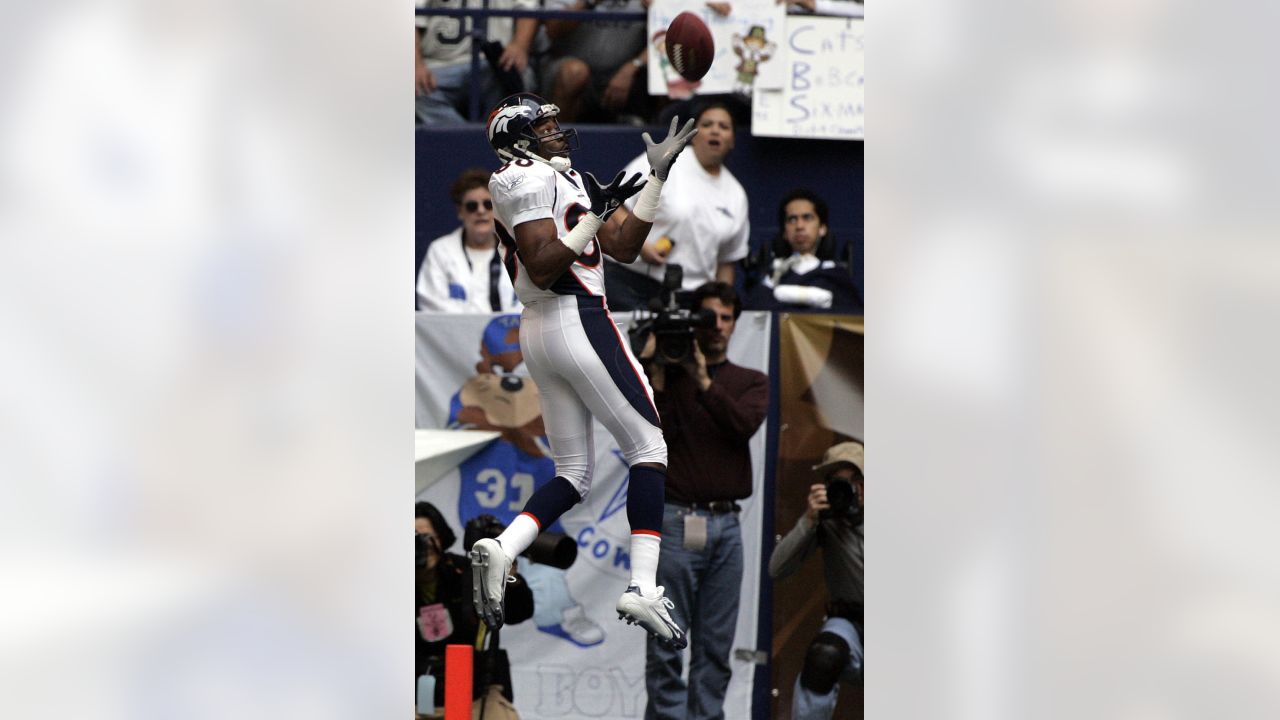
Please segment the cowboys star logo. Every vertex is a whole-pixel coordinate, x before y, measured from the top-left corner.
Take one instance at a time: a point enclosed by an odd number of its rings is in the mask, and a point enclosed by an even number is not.
[[[504,133],[508,131],[508,127],[511,121],[518,117],[532,117],[533,110],[523,105],[514,105],[501,108],[496,111],[491,119],[489,126],[489,136],[491,140],[498,133]]]

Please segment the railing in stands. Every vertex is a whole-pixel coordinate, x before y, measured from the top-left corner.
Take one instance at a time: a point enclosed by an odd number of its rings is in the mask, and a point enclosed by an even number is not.
[[[471,71],[469,75],[469,98],[468,119],[474,122],[480,121],[482,111],[480,105],[481,62],[488,62],[481,59],[481,46],[488,40],[487,29],[488,17],[502,17],[589,21],[647,21],[647,12],[528,10],[494,9],[488,8],[488,0],[484,0],[484,6],[479,8],[417,8],[414,14],[425,16],[473,17],[470,35],[472,39],[471,54]]]

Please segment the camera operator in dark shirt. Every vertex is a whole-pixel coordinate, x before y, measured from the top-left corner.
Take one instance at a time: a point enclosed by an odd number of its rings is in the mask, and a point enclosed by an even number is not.
[[[682,677],[683,655],[650,639],[646,655],[647,720],[704,720],[724,717],[723,705],[731,673],[729,659],[737,622],[743,565],[743,551],[737,503],[753,493],[750,441],[765,419],[769,405],[768,379],[763,373],[728,362],[728,346],[743,306],[732,285],[712,280],[694,290],[690,308],[711,320],[694,324],[692,345],[684,353],[674,352],[676,335],[660,336],[656,348],[640,355],[647,368],[668,449],[668,472],[661,549],[656,579],[676,605],[672,616],[689,631],[692,652],[687,683]],[[684,355],[679,362],[672,362],[672,355]]]
[[[429,502],[417,502],[415,515],[416,543],[416,678],[428,674],[436,678],[434,704],[438,707],[443,705],[445,647],[449,644],[476,645],[480,623],[473,606],[472,574],[469,560],[464,556],[446,552],[456,541],[456,536],[436,507]],[[512,700],[509,662],[504,651],[497,649],[495,641],[492,650],[475,652],[473,697],[478,698],[486,692],[488,685],[502,685],[504,698]],[[514,581],[507,586],[505,602],[507,623],[518,623],[533,616],[533,593],[523,579],[513,572]]]
[[[822,463],[814,469],[826,479],[810,486],[807,511],[775,548],[769,563],[770,576],[777,581],[796,571],[816,548],[822,547],[825,577],[831,599],[827,607],[827,619],[808,649],[802,670],[794,688],[792,714],[794,720],[826,719],[832,717],[836,705],[839,681],[854,682],[861,677],[863,661],[863,478],[864,448],[861,442],[851,441],[838,444],[827,450]]]

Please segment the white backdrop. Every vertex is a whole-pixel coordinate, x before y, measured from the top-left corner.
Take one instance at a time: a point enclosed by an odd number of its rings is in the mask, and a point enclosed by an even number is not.
[[[633,718],[642,717],[646,702],[644,679],[644,630],[618,622],[614,605],[630,577],[626,555],[630,532],[625,511],[626,468],[609,433],[596,424],[596,477],[588,499],[561,518],[562,530],[579,541],[578,561],[565,574],[521,562],[535,587],[535,619],[503,628],[501,642],[511,658],[516,706],[525,720],[560,718]],[[417,313],[416,423],[419,428],[446,428],[462,403],[459,388],[494,369],[490,364],[504,348],[501,331],[510,332],[516,316]],[[550,459],[539,455],[546,442],[508,427],[505,435],[419,496],[434,503],[456,530],[460,541],[448,550],[461,554],[462,517],[488,511],[506,522],[519,512],[531,491],[554,476]],[[754,493],[743,505],[741,520],[745,558],[740,615],[733,648],[756,650],[761,546],[761,508],[766,430],[762,428],[751,441]],[[730,360],[741,365],[768,372],[769,313],[744,312],[731,342]],[[753,664],[732,658],[733,674],[725,707],[726,718],[751,718]],[[586,648],[554,633],[563,611],[576,605],[604,632],[603,641]],[[485,401],[495,417],[503,414],[497,401]],[[625,331],[629,316],[621,313],[614,318]],[[524,377],[522,365],[508,374]],[[504,388],[510,390],[517,384],[509,379]]]

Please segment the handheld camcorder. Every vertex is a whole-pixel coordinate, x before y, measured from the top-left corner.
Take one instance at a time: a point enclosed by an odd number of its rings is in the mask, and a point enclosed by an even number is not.
[[[651,333],[656,339],[655,361],[660,364],[673,365],[683,364],[692,354],[696,328],[715,328],[716,317],[712,311],[692,307],[692,294],[680,291],[684,272],[679,264],[667,264],[660,297],[651,300],[649,311],[635,311],[634,324],[629,331],[633,353],[640,355]]]
[[[562,533],[544,532],[539,534],[532,544],[523,554],[529,561],[567,570],[575,562],[578,550],[578,546],[574,539]],[[469,553],[475,542],[481,539],[495,539],[506,529],[506,525],[492,515],[484,514],[475,517],[465,524],[463,543],[465,552]]]

